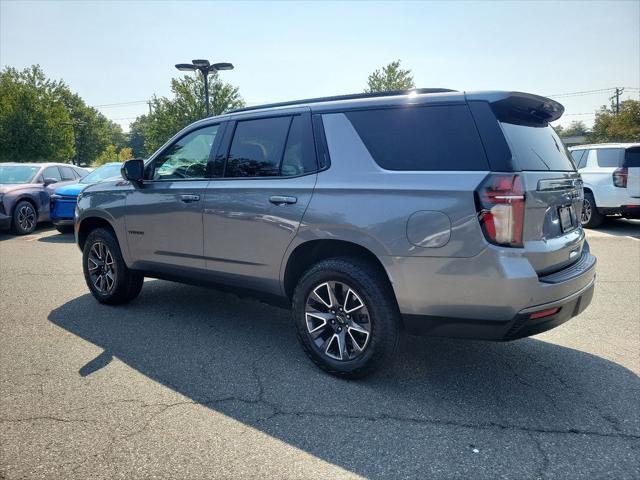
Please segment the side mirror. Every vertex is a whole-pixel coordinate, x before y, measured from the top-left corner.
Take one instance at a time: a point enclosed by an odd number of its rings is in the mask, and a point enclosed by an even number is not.
[[[58,182],[58,180],[54,178],[45,178],[43,181],[45,187],[49,186],[50,185]]]
[[[144,178],[144,161],[141,159],[131,159],[124,162],[121,168],[121,174],[124,179],[132,182],[139,185],[141,184]]]

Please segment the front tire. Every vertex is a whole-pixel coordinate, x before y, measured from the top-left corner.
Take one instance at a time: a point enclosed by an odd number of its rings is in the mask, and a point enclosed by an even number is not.
[[[581,219],[581,223],[583,227],[588,228],[597,228],[603,223],[605,216],[599,213],[596,205],[595,200],[591,192],[585,192],[582,212]]]
[[[85,242],[83,250],[83,269],[86,283],[94,297],[100,302],[106,304],[122,304],[130,301],[137,297],[141,290],[144,280],[143,276],[127,268],[122,256],[120,248],[116,238],[111,230],[103,228],[98,228],[90,232]]]
[[[14,233],[21,235],[26,235],[32,233],[35,229],[37,225],[37,211],[31,202],[23,200],[18,202],[14,208],[12,225]]]
[[[293,298],[293,314],[298,338],[306,354],[318,367],[335,376],[346,378],[358,378],[368,375],[391,361],[396,349],[400,332],[400,316],[393,292],[386,277],[369,262],[356,258],[332,258],[317,263],[304,274],[296,287]]]

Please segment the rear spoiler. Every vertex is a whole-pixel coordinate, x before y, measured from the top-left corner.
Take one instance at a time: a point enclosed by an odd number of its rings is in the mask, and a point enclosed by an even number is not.
[[[489,103],[494,113],[499,121],[530,126],[546,126],[550,122],[558,120],[564,112],[564,107],[559,103],[546,97],[520,92],[487,92],[485,93],[474,93],[466,95],[468,101],[484,101]]]

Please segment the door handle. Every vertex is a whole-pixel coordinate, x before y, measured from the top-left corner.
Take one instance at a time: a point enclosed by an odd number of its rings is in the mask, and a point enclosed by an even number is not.
[[[200,200],[200,196],[199,195],[189,194],[184,194],[179,196],[182,202],[187,203],[196,202]]]
[[[274,195],[269,198],[270,202],[276,205],[294,204],[297,202],[297,198],[292,196],[286,196]]]

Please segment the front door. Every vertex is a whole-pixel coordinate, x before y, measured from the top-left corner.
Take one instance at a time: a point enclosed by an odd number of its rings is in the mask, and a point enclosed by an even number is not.
[[[222,178],[213,178],[207,190],[204,214],[204,251],[207,269],[228,284],[279,293],[279,275],[281,262],[287,247],[294,238],[313,191],[317,168],[310,113],[304,112],[283,116],[240,120],[227,126],[233,132],[226,151],[226,165]]]
[[[156,156],[145,169],[145,179],[142,186],[137,186],[127,195],[126,208],[126,225],[128,244],[135,268],[152,269],[162,266],[172,266],[205,269],[205,262],[203,256],[203,222],[202,218],[205,192],[209,179],[207,164],[218,133],[219,125],[210,125],[188,132],[171,144]]]

